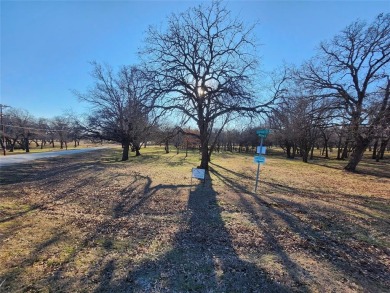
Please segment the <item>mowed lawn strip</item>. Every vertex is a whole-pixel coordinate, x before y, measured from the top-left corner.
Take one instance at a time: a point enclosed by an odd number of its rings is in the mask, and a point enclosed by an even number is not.
[[[147,147],[141,157],[132,157],[126,162],[120,162],[121,150],[111,149],[0,168],[0,292],[243,292],[386,292],[390,286],[390,239],[389,161],[374,164],[368,158],[363,161],[358,175],[342,171],[343,161],[316,159],[308,165],[297,160],[287,160],[277,152],[267,156],[267,162],[261,168],[258,192],[254,193],[255,178],[257,165],[253,161],[253,155],[224,153],[213,155],[205,184],[195,179],[191,180],[191,169],[199,164],[199,154],[191,150],[186,158],[184,152],[165,154],[163,148]]]

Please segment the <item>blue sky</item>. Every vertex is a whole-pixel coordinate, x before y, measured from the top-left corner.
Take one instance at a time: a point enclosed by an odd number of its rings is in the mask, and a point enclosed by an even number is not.
[[[36,117],[52,117],[63,114],[65,110],[73,109],[77,113],[87,112],[86,105],[81,103],[72,93],[72,88],[84,93],[93,82],[89,74],[91,67],[88,62],[93,61],[110,64],[113,68],[126,64],[136,64],[138,60],[137,52],[142,46],[145,31],[149,25],[160,25],[173,12],[181,12],[199,2],[191,1],[5,1],[1,0],[1,64],[0,103],[27,110]],[[234,15],[238,15],[249,24],[260,21],[255,32],[261,46],[259,50],[262,57],[261,62],[263,70],[271,70],[279,66],[284,62],[298,64],[314,55],[316,46],[323,40],[329,39],[357,18],[371,22],[378,13],[390,11],[390,1],[235,1],[225,2]]]

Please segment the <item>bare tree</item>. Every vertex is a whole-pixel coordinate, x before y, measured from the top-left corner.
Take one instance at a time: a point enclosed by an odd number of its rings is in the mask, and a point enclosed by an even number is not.
[[[257,66],[256,47],[253,35],[253,27],[246,28],[242,21],[232,18],[229,11],[217,1],[213,1],[209,6],[202,5],[192,8],[181,14],[174,14],[169,18],[166,30],[162,31],[154,27],[149,28],[144,49],[140,53],[145,62],[147,69],[155,73],[155,88],[163,96],[155,106],[165,110],[171,110],[181,114],[195,122],[199,130],[199,136],[201,147],[201,161],[200,168],[208,169],[208,163],[216,141],[211,139],[213,133],[220,133],[225,125],[236,115],[245,115],[262,111],[271,104],[272,99],[261,103],[255,97],[254,82]]]
[[[279,104],[277,108],[274,109],[273,123],[277,132],[277,137],[282,148],[286,150],[287,158],[294,158],[298,147],[304,162],[308,162],[310,152],[313,147],[317,137],[319,121],[317,116],[318,110],[315,106],[315,104],[310,97],[302,96],[290,96],[284,100],[284,102]]]
[[[71,109],[67,109],[62,116],[67,119],[68,129],[68,134],[69,142],[72,141],[75,148],[80,145],[80,141],[85,135],[84,127],[83,123],[84,123],[83,119],[75,112]]]
[[[383,95],[384,99],[380,103],[372,105],[372,116],[370,120],[375,120],[371,123],[376,140],[377,146],[374,147],[373,158],[377,161],[384,158],[384,154],[386,147],[390,140],[390,78],[387,76],[387,84],[383,91],[378,94]]]
[[[145,137],[149,134],[149,130],[156,120],[157,116],[154,115],[153,108],[154,99],[150,92],[150,80],[147,74],[136,67],[124,66],[116,73],[108,66],[104,67],[96,63],[92,63],[93,67],[92,77],[95,79],[95,86],[86,94],[74,93],[81,99],[92,105],[92,114],[88,117],[89,131],[91,134],[104,139],[120,142],[123,146],[122,161],[128,160],[129,154],[130,146],[136,151],[136,155],[140,155],[140,151],[141,143],[145,141]]]
[[[37,118],[36,127],[37,127],[35,139],[37,147],[38,147],[39,145],[42,150],[43,148],[49,140],[49,131],[50,129],[49,124],[49,120],[45,118]]]
[[[31,152],[30,151],[29,143],[30,145],[30,140],[34,134],[36,128],[34,118],[29,112],[25,110],[13,108],[7,112],[8,116],[8,120],[6,128],[7,138],[10,148],[10,152],[13,152],[16,144],[19,144],[21,148],[27,152]]]
[[[320,45],[318,56],[306,63],[298,74],[302,81],[308,88],[321,91],[325,96],[332,96],[342,100],[345,111],[349,117],[351,134],[354,150],[345,169],[353,172],[361,159],[365,150],[372,140],[374,135],[374,130],[385,114],[388,101],[382,95],[381,102],[382,106],[377,114],[377,118],[370,121],[368,126],[366,109],[371,105],[378,96],[379,85],[386,81],[386,72],[389,68],[390,54],[390,13],[378,15],[376,19],[370,24],[361,21],[357,21],[348,26],[331,40]]]
[[[62,115],[64,116],[57,116],[50,120],[51,124],[53,130],[54,130],[56,138],[59,140],[60,144],[60,149],[63,149],[65,145],[65,149],[69,148],[68,147],[68,142],[70,139],[71,127],[71,123],[68,116]]]

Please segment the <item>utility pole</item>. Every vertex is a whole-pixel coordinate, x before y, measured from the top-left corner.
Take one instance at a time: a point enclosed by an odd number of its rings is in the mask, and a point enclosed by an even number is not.
[[[0,104],[0,118],[2,127],[3,141],[3,154],[5,157],[6,153],[6,148],[5,131],[5,126],[3,122],[3,108],[11,107],[6,105]]]

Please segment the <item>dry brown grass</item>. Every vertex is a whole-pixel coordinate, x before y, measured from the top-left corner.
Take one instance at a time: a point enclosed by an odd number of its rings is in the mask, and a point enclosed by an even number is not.
[[[374,165],[368,160],[364,161],[358,174],[344,173],[341,162],[318,160],[308,165],[296,160],[287,160],[278,155],[268,156],[267,164],[261,167],[261,179],[257,195],[253,192],[256,167],[251,156],[232,154],[214,155],[208,180],[204,186],[196,181],[191,187],[190,169],[198,164],[199,155],[192,153],[188,159],[182,154],[165,154],[157,148],[148,148],[142,157],[120,162],[120,150],[106,150],[3,168],[0,175],[0,292],[262,292],[386,292],[390,287],[390,236],[389,161]]]

